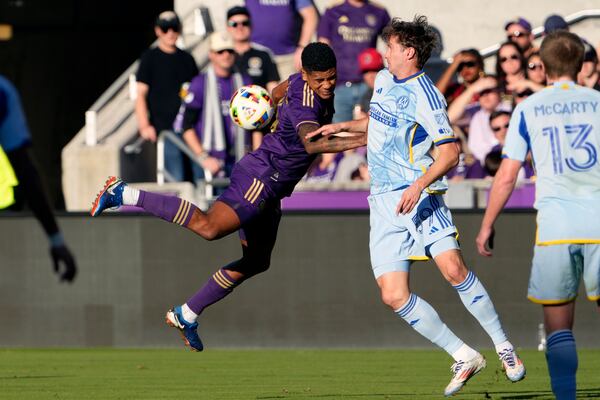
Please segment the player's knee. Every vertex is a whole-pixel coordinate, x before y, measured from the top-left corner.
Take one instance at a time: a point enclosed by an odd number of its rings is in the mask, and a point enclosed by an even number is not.
[[[460,258],[457,257],[452,259],[446,264],[445,268],[444,275],[448,282],[453,285],[457,285],[461,283],[467,278],[468,270]]]
[[[388,306],[394,310],[400,309],[408,301],[410,294],[408,291],[397,289],[390,289],[382,288],[381,293],[381,298],[383,303]]]
[[[211,241],[220,238],[220,232],[216,224],[212,223],[208,218],[204,218],[197,221],[194,221],[193,225],[188,225],[188,228],[192,229],[196,233],[206,240]]]

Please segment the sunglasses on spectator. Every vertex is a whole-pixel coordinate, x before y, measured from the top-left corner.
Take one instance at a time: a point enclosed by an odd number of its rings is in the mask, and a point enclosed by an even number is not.
[[[529,63],[528,65],[528,69],[531,70],[541,69],[540,70],[543,68],[543,64],[541,63]]]
[[[234,50],[230,49],[222,49],[224,50],[220,50],[216,52],[217,54],[221,55],[225,53],[232,54],[236,53],[235,52]]]
[[[472,68],[478,65],[477,64],[475,61],[466,61],[460,63],[457,68],[457,71],[460,72],[465,68]]]
[[[517,31],[513,31],[507,35],[508,39],[518,38],[524,36],[528,35],[528,33],[527,32]]]
[[[509,126],[509,124],[507,123],[501,126],[492,126],[491,128],[494,132],[498,132],[503,129],[507,129]]]
[[[172,30],[176,33],[180,33],[181,27],[179,23],[170,21],[165,21],[167,22],[160,22],[158,25],[159,29],[164,33],[166,33],[170,30]]]
[[[501,57],[500,60],[501,63],[504,63],[509,60],[519,60],[520,58],[517,54],[513,54],[507,57]]]
[[[248,19],[241,21],[228,21],[228,26],[235,28],[239,26],[248,27],[251,25],[250,20]]]
[[[498,92],[498,88],[487,88],[489,89],[485,89],[480,92],[479,93],[480,97],[492,93],[496,93]]]

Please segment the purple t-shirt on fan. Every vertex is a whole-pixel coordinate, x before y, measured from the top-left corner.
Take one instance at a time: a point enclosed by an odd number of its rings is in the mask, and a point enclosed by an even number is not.
[[[301,18],[298,14],[299,10],[312,5],[311,0],[246,0],[245,4],[250,14],[252,25],[252,41],[267,47],[276,55],[283,55],[292,53],[296,50],[298,37],[301,28],[300,24]]]
[[[289,196],[298,182],[306,173],[316,156],[307,153],[298,134],[299,126],[306,123],[322,125],[330,124],[334,112],[333,103],[333,97],[326,100],[321,99],[302,78],[301,73],[290,75],[288,90],[278,106],[276,127],[274,132],[265,136],[259,149],[245,156],[238,165],[251,174],[258,177],[276,193],[279,198]]]
[[[217,77],[217,85],[220,97],[221,112],[223,117],[223,125],[225,132],[226,150],[222,151],[211,150],[209,154],[213,157],[223,160],[228,164],[233,164],[235,161],[235,130],[229,115],[229,106],[230,100],[234,92],[234,82],[233,75],[227,78]],[[197,121],[193,127],[201,143],[203,142],[204,134],[203,130],[204,116],[203,112],[206,80],[206,74],[200,74],[193,79],[190,84],[187,95],[184,99],[185,107],[183,107],[176,121],[182,121],[182,112],[187,108],[197,109],[199,113]],[[242,76],[243,84],[250,84],[250,79],[246,76]],[[249,141],[249,132],[245,139],[247,144]]]
[[[320,21],[318,29],[318,36],[329,40],[338,60],[337,66],[338,84],[343,84],[348,81],[353,82],[362,82],[362,75],[358,63],[358,56],[364,49],[376,47],[377,38],[391,19],[388,12],[382,7],[366,1],[362,7],[354,7],[346,0],[341,4],[327,9]]]

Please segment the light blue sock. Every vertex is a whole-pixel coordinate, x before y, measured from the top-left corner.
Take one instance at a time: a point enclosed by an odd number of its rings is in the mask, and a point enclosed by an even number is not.
[[[452,286],[457,290],[461,300],[467,309],[477,320],[490,337],[495,345],[503,343],[507,341],[507,337],[500,323],[499,318],[492,302],[485,288],[473,272],[470,270],[465,279],[462,283]]]
[[[578,366],[578,360],[575,341],[571,330],[564,329],[552,332],[547,338],[547,343],[546,358],[551,381],[552,390],[557,400],[571,400],[576,398],[576,373]]]
[[[443,323],[435,310],[425,301],[411,292],[408,302],[395,312],[409,324],[412,328],[438,346],[442,348],[452,356],[464,343]]]

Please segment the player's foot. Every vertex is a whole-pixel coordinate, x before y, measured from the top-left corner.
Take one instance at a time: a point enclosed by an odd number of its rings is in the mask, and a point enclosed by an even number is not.
[[[498,353],[500,359],[507,378],[513,382],[517,382],[525,378],[526,372],[525,368],[522,362],[517,355],[513,348],[508,349],[504,349]]]
[[[452,365],[451,370],[453,372],[453,376],[450,382],[445,389],[444,394],[446,396],[451,396],[458,392],[466,383],[469,379],[486,367],[486,361],[483,355],[479,354],[475,357],[466,361],[457,361]]]
[[[122,180],[114,176],[110,176],[106,182],[102,190],[98,194],[94,202],[90,212],[93,217],[97,216],[107,209],[115,209],[119,207],[123,204],[123,190],[126,185]]]
[[[166,322],[169,326],[177,328],[180,332],[185,344],[190,347],[190,350],[199,352],[203,350],[203,345],[197,333],[198,324],[197,322],[191,323],[187,322],[183,317],[181,311],[181,306],[175,306],[166,313]]]

